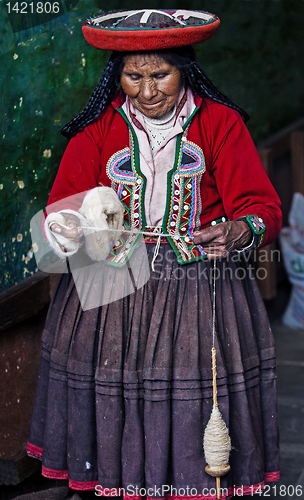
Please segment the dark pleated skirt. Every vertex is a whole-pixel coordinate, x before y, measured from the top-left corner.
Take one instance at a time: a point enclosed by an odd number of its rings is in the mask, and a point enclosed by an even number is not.
[[[99,307],[83,310],[72,274],[61,275],[51,303],[42,340],[42,357],[28,449],[29,454],[42,458],[44,476],[69,479],[73,489],[94,489],[96,485],[111,489],[122,487],[127,494],[138,493],[144,487],[149,497],[163,497],[165,493],[173,495],[203,495],[199,498],[214,498],[215,479],[206,474],[202,440],[212,407],[212,381],[211,358],[212,336],[212,263],[202,261],[179,266],[169,244],[162,244],[155,268],[145,285],[124,297]],[[279,461],[276,397],[275,350],[269,322],[250,266],[239,255],[216,262],[216,322],[217,376],[219,408],[228,427],[231,439],[230,472],[221,479],[221,488],[229,488],[229,495],[233,493],[233,488],[242,487],[249,493],[264,481],[278,479]],[[103,275],[108,293],[111,288],[122,286],[119,270],[107,265]],[[147,243],[148,258],[151,263],[155,246]]]

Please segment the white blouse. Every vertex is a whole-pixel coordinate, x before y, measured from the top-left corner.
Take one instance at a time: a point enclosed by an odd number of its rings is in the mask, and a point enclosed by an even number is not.
[[[187,99],[176,118],[176,107],[173,112],[173,116],[167,115],[159,120],[146,117],[132,105],[128,98],[122,107],[134,129],[138,140],[140,152],[140,169],[146,178],[145,207],[145,212],[147,225],[154,227],[161,226],[166,206],[167,173],[173,168],[177,135],[183,132],[183,126],[191,115],[195,107],[194,99],[192,91],[188,88],[187,93]],[[132,119],[132,113],[136,118],[145,130],[140,129]],[[186,90],[182,89],[179,96],[178,103],[182,98]]]

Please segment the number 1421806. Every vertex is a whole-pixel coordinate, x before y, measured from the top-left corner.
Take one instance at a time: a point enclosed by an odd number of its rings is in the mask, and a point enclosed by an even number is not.
[[[32,3],[24,2],[7,2],[6,5],[8,14],[14,13],[19,14],[58,14],[60,11],[60,7],[59,2],[30,2]]]
[[[257,490],[251,485],[251,496],[256,495],[263,497],[273,497],[271,496],[285,497],[289,498],[294,496],[298,497],[302,497],[303,489],[302,485],[292,486],[294,485],[267,485],[262,489],[260,485]]]

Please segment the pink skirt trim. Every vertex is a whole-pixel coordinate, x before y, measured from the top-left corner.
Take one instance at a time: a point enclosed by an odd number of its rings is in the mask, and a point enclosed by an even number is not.
[[[248,495],[252,495],[263,490],[265,486],[265,482],[272,482],[280,480],[280,471],[276,472],[269,472],[265,473],[265,480],[257,484],[249,486],[237,486],[228,488],[228,496],[224,490],[221,497],[223,500],[234,495],[239,496]],[[98,481],[84,482],[71,480],[68,476],[68,471],[64,470],[54,470],[42,466],[42,474],[44,477],[56,479],[69,479],[69,487],[72,489],[81,491],[94,490],[98,485]],[[169,495],[157,500],[216,500],[216,494],[188,496]],[[99,487],[96,491],[98,497],[110,497],[115,498],[114,491],[116,489],[118,493],[117,496],[121,496],[118,494],[124,489],[119,487],[115,488],[106,488]],[[30,443],[27,443],[27,453],[34,458],[42,459],[43,449]],[[131,495],[123,494],[123,500],[141,500],[145,498],[140,495]],[[153,498],[147,496],[145,500],[156,500]]]
[[[69,488],[75,490],[83,491],[88,490],[94,490],[97,485],[98,485],[98,481],[85,482],[75,481],[69,479]]]
[[[42,467],[42,475],[45,477],[55,479],[68,479],[68,471],[66,470],[55,470],[47,468],[43,466]]]
[[[228,488],[228,495],[223,490],[221,498],[224,499],[236,495],[242,496],[245,495],[252,495],[257,492],[261,492],[265,487],[265,482],[276,481],[280,479],[280,472],[273,473],[265,473],[265,480],[257,484],[249,486],[237,486]],[[157,500],[216,500],[216,492],[215,494],[207,495],[199,494],[201,495],[189,496],[168,495]],[[79,482],[69,480],[69,485],[70,489],[87,490],[95,489],[99,482]],[[117,497],[121,491],[122,492],[123,488],[103,488],[99,487],[95,493],[97,497],[109,497],[116,498],[113,494],[114,490],[117,490]],[[138,495],[131,495],[123,494],[123,500],[143,500],[145,497]],[[145,500],[156,500],[153,498],[147,496]]]
[[[35,458],[40,459],[42,458],[43,450],[43,449],[28,442],[26,450],[28,455]]]
[[[268,482],[274,482],[279,480],[280,478],[280,472],[276,472],[272,473],[265,473],[265,481]]]

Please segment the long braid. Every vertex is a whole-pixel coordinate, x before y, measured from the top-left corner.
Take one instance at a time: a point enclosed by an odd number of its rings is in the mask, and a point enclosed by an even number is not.
[[[101,113],[110,101],[119,83],[121,72],[123,68],[125,57],[136,53],[132,52],[131,53],[113,52],[96,88],[93,93],[85,109],[61,129],[61,133],[70,139],[99,117]],[[219,91],[212,83],[197,64],[194,49],[190,46],[173,49],[166,49],[157,51],[153,54],[162,56],[168,63],[177,67],[181,72],[186,87],[189,85],[192,90],[202,98],[207,97],[219,103],[227,106],[239,112],[245,122],[250,118],[245,111],[232,102],[230,98]],[[136,52],[139,54],[148,54],[146,53]]]

